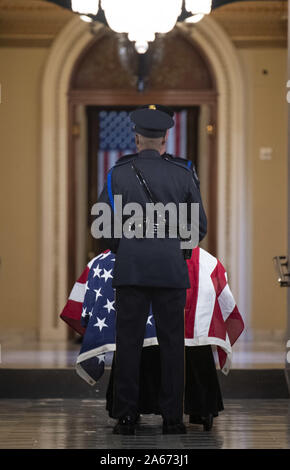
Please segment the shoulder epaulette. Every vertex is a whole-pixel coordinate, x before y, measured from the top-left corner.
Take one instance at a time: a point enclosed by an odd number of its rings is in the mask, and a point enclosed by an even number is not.
[[[137,154],[134,154],[130,155],[126,155],[122,157],[120,157],[120,158],[116,163],[113,168],[123,165],[130,162],[135,157],[137,157]]]
[[[186,165],[188,164],[184,164],[178,161],[174,161],[174,157],[168,158],[167,156],[163,156],[164,160],[175,165],[179,166],[179,167],[184,169],[188,171],[191,169]]]

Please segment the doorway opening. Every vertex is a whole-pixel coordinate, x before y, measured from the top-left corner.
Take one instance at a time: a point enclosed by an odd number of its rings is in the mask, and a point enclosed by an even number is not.
[[[91,208],[97,201],[100,193],[103,188],[109,170],[118,160],[121,156],[136,153],[135,141],[129,114],[136,107],[132,106],[114,106],[76,105],[75,110],[75,118],[79,124],[73,126],[72,165],[71,172],[74,176],[74,186],[71,185],[70,198],[71,206],[69,232],[76,234],[71,240],[69,261],[70,265],[69,270],[71,287],[86,264],[95,256],[101,252],[98,240],[91,236],[91,226],[93,219],[91,215]],[[167,153],[192,161],[199,178],[203,204],[208,217],[208,233],[200,246],[214,254],[216,250],[216,173],[213,163],[215,159],[215,147],[212,142],[215,137],[213,129],[212,118],[215,111],[213,106],[205,104],[189,106],[173,106],[175,125],[169,132],[167,148]]]

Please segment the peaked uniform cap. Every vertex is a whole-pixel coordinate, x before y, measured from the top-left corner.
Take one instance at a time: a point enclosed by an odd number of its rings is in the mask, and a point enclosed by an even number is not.
[[[158,109],[159,105],[148,105],[148,106],[140,108],[130,113],[130,117],[132,121],[135,125],[135,132],[149,138],[156,138],[161,137],[165,135],[168,129],[174,126],[174,120],[168,112]]]

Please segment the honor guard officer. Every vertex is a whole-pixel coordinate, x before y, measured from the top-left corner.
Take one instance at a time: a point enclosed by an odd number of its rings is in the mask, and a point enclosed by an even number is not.
[[[175,162],[187,167],[192,173],[193,178],[199,193],[199,210],[200,214],[201,226],[205,228],[205,233],[200,235],[203,239],[207,231],[207,219],[203,205],[201,196],[200,191],[200,182],[193,162],[190,160],[176,156],[166,153],[166,143],[161,151],[161,153],[163,158],[173,159]],[[170,108],[166,106],[160,105],[155,105],[156,109],[166,113],[173,118],[174,116],[174,111]],[[118,162],[123,162],[131,159],[137,156],[133,154],[131,155],[125,155],[118,160]],[[138,109],[148,108],[148,106],[143,106]]]
[[[112,285],[116,290],[116,356],[113,413],[118,420],[113,432],[117,434],[134,434],[138,407],[140,358],[143,344],[146,324],[151,304],[155,322],[161,360],[161,390],[159,400],[160,409],[163,419],[163,434],[177,434],[186,432],[183,420],[184,366],[184,310],[186,298],[186,289],[190,287],[187,265],[180,244],[180,238],[169,238],[167,233],[164,238],[153,237],[129,238],[123,235],[118,241],[106,239],[107,247],[116,253],[116,258]],[[135,137],[138,153],[117,163],[109,172],[107,180],[98,202],[107,202],[114,210],[114,195],[122,196],[122,208],[128,203],[138,203],[144,208],[149,201],[145,186],[154,197],[154,201],[163,204],[174,203],[178,213],[179,203],[200,203],[200,194],[189,169],[170,158],[163,158],[161,153],[166,141],[167,130],[174,126],[174,120],[166,113],[157,109],[155,105],[150,105],[146,108],[138,109],[131,113],[131,119],[135,125]],[[199,214],[199,241],[203,238],[206,232],[206,216]],[[142,178],[144,187],[139,183]]]

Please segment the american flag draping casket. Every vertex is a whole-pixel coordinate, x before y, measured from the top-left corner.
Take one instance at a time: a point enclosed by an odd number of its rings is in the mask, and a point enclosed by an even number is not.
[[[187,261],[191,286],[187,291],[185,311],[185,346],[191,346],[212,345],[217,347],[220,368],[224,374],[228,374],[231,365],[232,347],[244,329],[244,324],[227,281],[227,274],[221,262],[199,246],[193,250],[191,259]],[[92,386],[101,377],[104,371],[106,353],[110,352],[115,350],[115,291],[112,286],[113,271],[115,258],[114,254],[107,250],[91,260],[73,287],[68,300],[60,316],[66,322],[76,331],[83,336],[82,346],[76,362],[76,372]],[[158,345],[154,321],[154,312],[149,311],[143,346]]]

